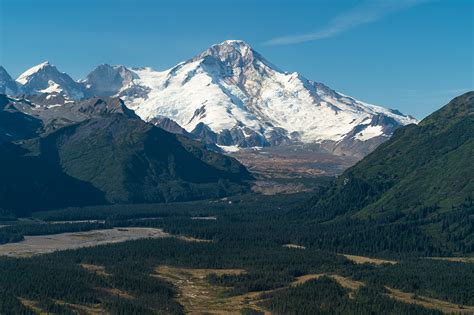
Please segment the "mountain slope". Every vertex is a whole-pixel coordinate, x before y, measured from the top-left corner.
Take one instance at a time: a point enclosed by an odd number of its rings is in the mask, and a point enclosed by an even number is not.
[[[398,129],[390,140],[381,145],[373,152],[341,175],[333,186],[313,199],[303,216],[322,222],[337,222],[349,219],[372,221],[373,226],[389,226],[407,224],[420,229],[419,233],[432,240],[426,244],[433,244],[438,242],[444,246],[452,246],[451,250],[470,252],[474,251],[474,222],[472,218],[474,211],[474,165],[472,161],[474,154],[474,92],[469,92],[452,100],[449,104],[426,118],[418,125],[412,125]],[[388,233],[383,237],[391,237]]]
[[[65,173],[82,181],[91,183],[95,187],[104,192],[107,200],[113,203],[163,202],[215,197],[219,197],[232,193],[240,192],[246,189],[243,181],[251,178],[243,166],[233,159],[219,154],[207,151],[201,144],[185,139],[180,139],[175,136],[138,119],[131,119],[121,114],[110,114],[103,117],[90,119],[80,123],[62,128],[41,139],[39,143],[40,156],[57,157],[58,161]]]
[[[47,158],[40,156],[30,156],[28,151],[17,145],[7,142],[2,142],[0,138],[0,173],[2,174],[0,182],[0,204],[2,209],[10,212],[18,216],[28,215],[33,211],[45,210],[75,206],[81,207],[90,205],[105,204],[104,194],[90,184],[79,180],[65,174],[58,163],[53,159]]]
[[[415,128],[404,129],[396,138],[362,163],[354,173],[350,172],[348,176],[358,176],[363,168],[364,175],[369,172],[388,179],[377,183],[384,185],[394,185],[378,200],[363,210],[366,213],[384,212],[388,210],[408,212],[413,211],[421,211],[427,208],[448,211],[459,208],[467,199],[474,199],[474,165],[472,161],[474,154],[474,93],[468,93],[453,100],[447,105],[424,120]],[[377,166],[382,158],[386,159],[383,167]],[[365,180],[373,180],[368,176]]]
[[[327,210],[322,213],[329,218],[335,214],[350,213],[373,215],[394,212],[408,213],[419,211],[427,207],[438,207],[446,211],[459,206],[474,193],[474,167],[469,157],[473,157],[474,143],[474,91],[453,99],[448,105],[424,119],[419,125],[411,125],[397,130],[393,137],[339,177],[336,185],[320,200],[316,203],[316,207],[329,207],[333,212]]]
[[[12,143],[16,141],[36,138],[43,131],[43,122],[39,119],[28,115],[20,111],[14,106],[15,100],[0,94],[0,208],[16,215],[27,215],[34,211],[71,206],[84,206],[106,203],[103,193],[86,183],[65,174],[58,163],[54,159],[37,156],[31,156],[29,151],[17,144]]]
[[[0,67],[0,94],[15,95],[19,94],[19,89],[18,85],[11,77],[5,69],[1,66]]]
[[[247,191],[251,176],[241,164],[232,158],[207,150],[204,144],[191,140],[186,137],[169,133],[141,120],[117,98],[93,98],[81,101],[75,101],[59,106],[40,105],[25,99],[16,99],[0,95],[0,171],[2,175],[0,182],[0,203],[5,209],[17,214],[26,214],[32,211],[71,206],[111,203],[131,203],[164,202],[205,198],[215,198]]]
[[[40,120],[23,113],[13,106],[14,100],[4,95],[0,94],[0,142],[7,142],[36,137],[40,133],[43,128],[43,124]]]
[[[206,128],[206,141],[225,146],[236,145],[242,147],[263,146],[293,143],[325,143],[332,149],[343,141],[339,148],[350,148],[354,143],[361,144],[372,142],[380,143],[386,140],[399,126],[417,121],[396,111],[364,103],[337,92],[320,83],[309,80],[296,73],[286,73],[274,66],[243,41],[225,41],[208,49],[197,56],[166,71],[155,71],[150,68],[140,68],[124,70],[121,66],[100,66],[83,82],[92,89],[96,86],[104,86],[113,77],[115,83],[124,82],[120,87],[114,83],[115,95],[122,97],[127,105],[134,110],[142,119],[149,121],[159,117],[166,117],[175,121],[189,133],[198,134]],[[107,73],[104,80],[95,73]]]

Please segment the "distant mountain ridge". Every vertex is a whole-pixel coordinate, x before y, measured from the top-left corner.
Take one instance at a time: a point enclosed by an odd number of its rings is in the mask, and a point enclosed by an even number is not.
[[[322,84],[307,79],[297,73],[287,73],[274,66],[245,42],[237,40],[229,40],[213,46],[196,56],[165,71],[156,71],[150,68],[128,68],[124,66],[99,65],[83,80],[77,82],[48,63],[43,63],[28,70],[17,79],[21,92],[25,94],[47,93],[43,101],[53,105],[96,96],[118,96],[145,121],[153,121],[165,117],[175,122],[189,134],[202,141],[223,147],[231,146],[243,148],[248,147],[282,145],[297,143],[317,143],[334,152],[352,151],[364,155],[391,136],[394,130],[401,126],[418,121],[399,112],[368,104],[337,92]]]
[[[0,95],[0,172],[2,176],[0,183],[0,203],[3,209],[19,215],[24,215],[34,211],[62,207],[114,203],[139,203],[180,201],[207,198],[217,198],[248,191],[252,177],[245,167],[233,158],[208,150],[205,145],[181,135],[169,133],[149,123],[143,121],[118,98],[110,97],[99,98],[95,97],[79,101],[71,101],[62,105],[41,105],[29,100]]]
[[[30,116],[17,109],[13,104],[11,99],[4,95],[0,94],[0,143],[5,142],[11,142],[23,139],[30,139],[38,136],[43,127],[43,124],[41,120]]]
[[[17,111],[39,120],[43,122],[43,128],[42,132],[50,132],[60,128],[94,118],[99,118],[109,114],[121,114],[132,119],[139,119],[139,117],[131,110],[126,107],[122,100],[118,98],[106,97],[94,97],[80,101],[69,101],[61,105],[56,104],[50,105],[44,103],[43,95],[31,95],[28,100],[23,98],[17,99],[8,99],[9,107]]]

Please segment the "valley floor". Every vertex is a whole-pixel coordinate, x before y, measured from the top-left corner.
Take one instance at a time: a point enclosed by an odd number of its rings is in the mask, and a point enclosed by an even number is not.
[[[174,236],[157,228],[131,227],[127,228],[118,228],[98,230],[93,230],[84,232],[64,233],[49,235],[26,236],[24,241],[0,245],[0,256],[21,257],[28,257],[40,254],[51,253],[57,251],[102,245],[123,242],[131,240],[144,239],[150,239],[172,237],[188,241],[206,241],[180,236]]]
[[[321,152],[321,150],[313,150],[302,145],[294,145],[290,146],[265,147],[257,150],[253,149],[244,149],[234,152],[228,152],[227,154],[235,158],[244,165],[257,177],[252,188],[254,192],[270,195],[280,193],[292,193],[312,191],[319,188],[327,183],[335,176],[339,175],[346,169],[356,163],[360,159],[356,157],[337,155]]]
[[[313,314],[317,313],[362,314],[474,314],[474,265],[471,257],[439,257],[414,253],[398,256],[384,252],[366,254],[354,247],[354,251],[340,250],[334,245],[321,249],[306,239],[312,234],[294,234],[293,228],[284,224],[285,213],[301,195],[262,196],[251,195],[224,199],[172,204],[124,205],[70,209],[37,213],[31,218],[8,222],[0,230],[4,244],[0,248],[0,313],[15,314]],[[299,223],[298,233],[305,231],[304,223]]]

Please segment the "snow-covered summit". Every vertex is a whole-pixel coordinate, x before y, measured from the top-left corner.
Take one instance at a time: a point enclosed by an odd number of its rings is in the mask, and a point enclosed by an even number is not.
[[[22,91],[27,94],[47,93],[56,94],[60,94],[72,99],[79,99],[83,97],[82,85],[75,81],[67,74],[58,70],[55,66],[46,61],[30,68],[20,75],[16,80],[21,86]]]
[[[30,68],[21,74],[16,80],[19,83],[23,85],[28,83],[31,77],[37,73],[43,70],[44,68],[53,67],[49,62],[50,61],[45,61],[43,62]]]
[[[248,44],[241,40],[227,40],[221,43],[213,45],[209,48],[190,60],[194,61],[205,58],[210,56],[211,57],[219,59],[221,62],[226,63],[235,67],[243,67],[250,66],[256,61],[264,63],[270,66],[275,67],[269,63]]]
[[[244,41],[233,40],[214,45],[196,56],[165,71],[157,71],[147,68],[132,70],[137,76],[130,87],[135,92],[127,94],[127,89],[122,89],[120,93],[129,107],[135,110],[139,116],[148,121],[156,117],[167,117],[174,120],[189,132],[206,130],[209,139],[213,139],[220,145],[258,146],[292,142],[296,141],[306,143],[329,141],[339,142],[351,135],[352,139],[364,141],[377,137],[388,137],[397,126],[417,122],[413,118],[378,106],[367,104],[333,90],[323,84],[309,80],[297,73],[287,73],[275,67]],[[381,124],[388,121],[391,123],[374,128],[373,124]],[[379,119],[380,114],[390,119]]]

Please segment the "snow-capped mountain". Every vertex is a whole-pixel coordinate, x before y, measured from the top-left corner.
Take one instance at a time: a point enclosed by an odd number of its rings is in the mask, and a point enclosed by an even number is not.
[[[231,40],[213,46],[195,57],[166,71],[156,71],[150,68],[129,69],[121,87],[115,84],[115,94],[122,97],[127,105],[146,121],[150,121],[158,117],[167,117],[175,121],[185,129],[208,142],[212,142],[224,146],[236,145],[242,147],[274,145],[285,143],[321,143],[327,141],[336,143],[349,139],[353,141],[365,141],[375,138],[387,138],[398,126],[417,122],[414,118],[402,114],[398,112],[362,102],[337,92],[322,84],[307,79],[297,73],[287,73],[274,66],[243,41]],[[118,74],[126,71],[115,67]],[[86,80],[89,85],[93,85],[90,80]],[[95,80],[95,84],[102,84]]]
[[[165,71],[156,71],[150,68],[128,68],[124,66],[99,65],[83,80],[77,82],[54,66],[46,62],[29,69],[16,80],[25,95],[35,94],[35,101],[48,105],[55,105],[96,96],[118,96],[145,121],[170,126],[176,122],[190,135],[209,144],[215,144],[225,147],[248,147],[290,144],[317,144],[333,152],[358,151],[363,156],[385,140],[400,126],[418,121],[397,111],[365,103],[331,89],[323,84],[309,80],[297,73],[284,72],[270,63],[245,42],[237,40],[229,40],[212,46],[200,54]]]
[[[132,88],[134,80],[139,79],[135,73],[123,66],[113,66],[106,64],[97,66],[91,73],[89,73],[85,80],[79,81],[83,84],[85,93],[88,96],[110,96],[118,94],[123,89]]]
[[[83,86],[79,83],[75,81],[67,74],[59,71],[55,66],[46,61],[29,69],[20,75],[16,80],[21,86],[22,92],[26,94],[35,94],[42,93],[51,95],[52,97],[59,95],[72,99],[80,99],[84,97]]]
[[[1,66],[0,67],[0,94],[2,94],[15,95],[19,93],[19,89],[18,85],[12,78],[5,69]]]

